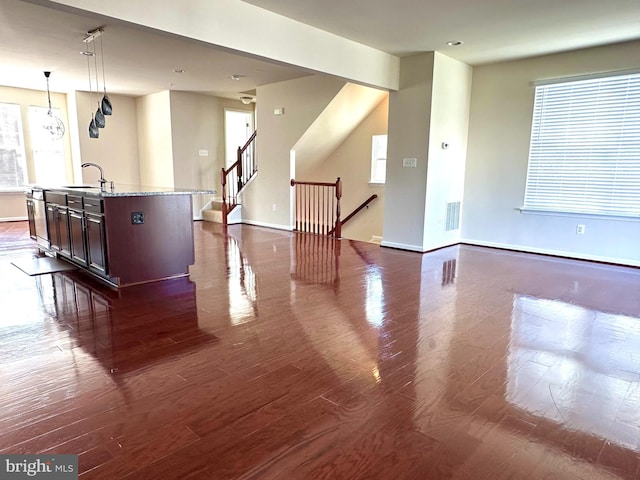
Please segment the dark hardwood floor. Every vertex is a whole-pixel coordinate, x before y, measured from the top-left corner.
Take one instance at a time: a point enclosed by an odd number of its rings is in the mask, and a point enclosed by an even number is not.
[[[0,224],[0,453],[78,453],[82,479],[368,479],[640,479],[640,270],[466,246],[452,247],[424,255],[249,226],[230,226],[226,236],[218,224],[195,223],[196,259],[190,277],[112,291],[78,271],[28,276],[10,262],[37,253],[24,221]]]

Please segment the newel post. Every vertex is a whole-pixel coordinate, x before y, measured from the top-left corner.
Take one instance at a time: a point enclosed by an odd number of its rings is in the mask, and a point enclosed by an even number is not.
[[[336,221],[334,231],[334,237],[341,238],[341,220],[340,215],[341,217],[340,201],[342,194],[342,182],[339,176],[336,181],[336,197],[337,201],[336,210]]]
[[[226,175],[225,170],[223,167],[221,170],[221,180],[222,202],[222,210],[223,218],[225,217],[226,213],[227,204],[226,203]]]

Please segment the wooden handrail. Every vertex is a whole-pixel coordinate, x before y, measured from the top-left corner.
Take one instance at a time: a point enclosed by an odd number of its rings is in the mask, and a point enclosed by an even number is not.
[[[244,152],[246,150],[256,137],[257,133],[257,130],[254,131],[254,132],[249,138],[243,147],[239,148],[241,152]]]
[[[341,222],[341,226],[343,226],[352,218],[363,209],[367,207],[369,203],[370,203],[377,198],[377,194],[373,194],[367,199],[363,202],[355,209],[343,220]],[[333,230],[330,230],[328,234],[331,235],[333,232]]]
[[[331,187],[336,186],[337,182],[315,182],[301,181],[297,181],[293,179],[291,179],[290,183],[292,187],[298,184],[302,185],[319,186],[324,186]]]
[[[240,192],[257,171],[257,164],[255,156],[255,152],[253,147],[249,154],[245,155],[245,152],[251,147],[257,136],[257,129],[242,147],[238,147],[237,154],[237,159],[232,165],[227,168],[221,168],[222,212],[223,224],[227,224],[227,215],[237,204],[237,198]],[[230,175],[234,176],[228,187],[227,177]]]
[[[377,194],[373,194],[359,206],[346,217],[342,222],[343,227],[351,218],[352,218],[363,209],[367,207],[369,203],[370,203],[375,199],[377,198]]]

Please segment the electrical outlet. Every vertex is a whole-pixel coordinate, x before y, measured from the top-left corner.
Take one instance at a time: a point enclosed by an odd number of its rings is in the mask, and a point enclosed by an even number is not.
[[[585,234],[585,225],[583,224],[578,224],[576,228],[576,234],[580,234],[581,235]]]

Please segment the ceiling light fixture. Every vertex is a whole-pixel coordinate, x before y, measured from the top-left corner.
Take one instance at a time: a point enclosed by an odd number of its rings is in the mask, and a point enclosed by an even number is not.
[[[45,70],[44,74],[46,78],[47,87],[48,105],[48,111],[47,113],[48,117],[47,121],[42,125],[51,135],[54,140],[60,139],[64,136],[65,130],[64,124],[61,119],[53,115],[50,96],[49,79],[51,72]]]
[[[253,97],[247,96],[242,96],[241,95],[240,100],[243,104],[248,105],[253,102]]]
[[[459,46],[463,44],[463,42],[461,41],[448,41],[447,40],[446,45],[451,46]]]
[[[176,68],[172,71],[175,73],[181,74],[186,72],[184,71],[186,70],[184,70],[180,68]]]
[[[231,79],[236,81],[241,80],[239,79],[243,76],[240,75],[234,74],[230,76]]]

